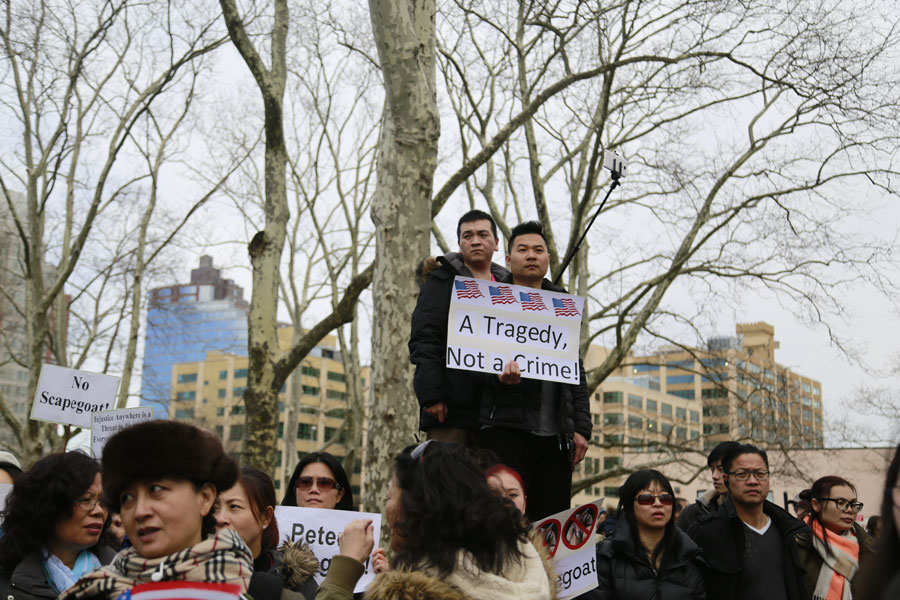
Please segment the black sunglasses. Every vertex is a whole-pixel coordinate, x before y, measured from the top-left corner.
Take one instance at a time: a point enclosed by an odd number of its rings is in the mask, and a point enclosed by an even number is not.
[[[658,494],[644,493],[639,495],[635,498],[639,505],[646,506],[653,505],[656,499],[658,498],[660,503],[665,506],[671,506],[674,502],[674,496],[667,493]]]
[[[334,489],[339,490],[341,489],[341,485],[331,478],[327,477],[322,477],[302,476],[297,479],[297,488],[304,491],[310,489],[315,481],[318,490],[324,492],[328,492]]]

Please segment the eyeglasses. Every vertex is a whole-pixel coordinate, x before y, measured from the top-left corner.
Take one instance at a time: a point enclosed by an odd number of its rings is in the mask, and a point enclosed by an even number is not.
[[[667,493],[658,494],[644,493],[638,495],[636,498],[637,503],[642,506],[649,506],[654,504],[657,498],[661,504],[668,507],[674,503],[674,496]]]
[[[319,491],[324,492],[329,492],[333,490],[338,490],[343,489],[341,485],[333,479],[328,477],[322,477],[302,476],[297,479],[297,489],[302,490],[309,490],[315,481],[315,483]]]
[[[854,513],[858,513],[863,508],[864,504],[861,502],[854,500],[853,501],[841,498],[822,497],[818,499],[825,502],[830,501],[834,502],[839,511],[845,511],[849,507]]]
[[[769,478],[770,472],[766,470],[758,470],[754,471],[744,470],[739,471],[734,471],[726,474],[740,481],[745,481],[749,479],[751,475],[758,481],[765,481]]]
[[[100,498],[85,497],[76,501],[75,503],[78,507],[86,512],[91,512],[99,504],[102,510],[108,511],[108,505]]]

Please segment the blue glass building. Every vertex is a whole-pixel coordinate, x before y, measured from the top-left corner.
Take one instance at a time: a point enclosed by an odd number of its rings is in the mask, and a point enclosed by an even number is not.
[[[249,305],[243,298],[243,289],[232,280],[221,278],[219,270],[213,268],[211,256],[201,256],[199,268],[192,270],[190,283],[156,288],[149,292],[148,321],[144,352],[140,402],[142,406],[152,406],[156,418],[168,418],[172,386],[172,368],[174,364],[204,360],[208,351],[217,350],[246,356],[248,344],[247,320]]]

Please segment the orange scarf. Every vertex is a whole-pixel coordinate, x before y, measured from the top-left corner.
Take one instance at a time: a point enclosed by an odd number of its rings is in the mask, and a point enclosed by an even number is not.
[[[859,544],[851,529],[844,535],[839,535],[822,527],[818,521],[807,515],[804,519],[810,527],[814,535],[812,544],[822,560],[822,564],[813,594],[812,600],[851,600],[850,582],[858,569],[859,551]],[[831,550],[831,556],[827,550],[825,540],[826,538]]]

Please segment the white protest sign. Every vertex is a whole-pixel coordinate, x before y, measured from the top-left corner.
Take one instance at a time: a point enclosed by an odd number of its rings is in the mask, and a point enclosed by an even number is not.
[[[0,483],[0,510],[5,509],[6,498],[9,493],[12,489],[13,485],[12,484]]]
[[[91,447],[94,458],[99,458],[107,441],[113,435],[129,426],[154,419],[153,407],[139,407],[97,412],[92,413],[91,440]]]
[[[584,306],[584,298],[545,290],[457,276],[454,281],[448,318],[447,352],[446,367],[498,374],[502,372],[507,362],[514,360],[518,363],[522,377],[573,384],[580,383],[579,352],[581,322]]]
[[[87,429],[91,427],[91,413],[110,410],[114,407],[119,378],[107,375],[72,369],[49,364],[45,364],[42,368],[32,408],[31,419],[71,425]]]
[[[319,570],[314,577],[320,585],[327,574],[333,556],[339,554],[338,537],[348,523],[358,519],[371,519],[373,523],[375,539],[379,539],[381,524],[381,515],[376,513],[366,513],[338,510],[277,506],[274,510],[280,536],[282,540],[286,538],[292,542],[301,540],[309,545],[319,561]],[[365,570],[354,591],[363,592],[375,577],[370,558],[364,562]]]
[[[550,555],[554,570],[558,577],[559,599],[574,597],[598,586],[596,570],[596,544],[602,539],[597,528],[604,498],[553,515],[535,523],[534,528],[539,534]]]

